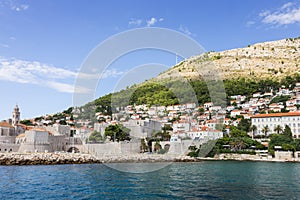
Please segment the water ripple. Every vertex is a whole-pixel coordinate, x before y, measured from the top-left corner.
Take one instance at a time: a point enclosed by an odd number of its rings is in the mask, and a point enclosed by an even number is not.
[[[189,163],[175,163],[163,169],[154,172],[137,174],[120,172],[101,164],[81,165],[26,166],[0,166],[1,185],[0,190],[0,199],[113,199],[224,199],[299,199],[300,195],[300,165],[296,163],[278,163],[219,161],[210,161],[212,162]],[[142,163],[134,167],[143,167]]]

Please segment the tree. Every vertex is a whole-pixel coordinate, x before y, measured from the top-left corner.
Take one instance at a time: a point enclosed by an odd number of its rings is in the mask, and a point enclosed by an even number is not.
[[[272,155],[274,155],[274,147],[277,146],[282,146],[283,150],[293,150],[297,149],[298,145],[298,142],[293,140],[293,138],[284,134],[272,134],[270,140],[268,147],[269,153]]]
[[[250,120],[249,120],[242,118],[239,123],[237,127],[238,127],[239,130],[249,132],[250,127],[251,125]]]
[[[171,137],[169,133],[164,130],[161,132],[157,132],[155,135],[156,138],[162,141],[169,141]]]
[[[61,125],[67,125],[67,124],[65,120],[60,120],[59,123]]]
[[[287,125],[285,125],[285,127],[283,131],[283,134],[291,138],[292,138],[292,132],[289,126]]]
[[[230,136],[233,137],[248,137],[247,133],[244,131],[239,130],[237,127],[233,126],[231,126],[230,129]]]
[[[94,130],[89,137],[89,141],[92,142],[102,142],[103,141],[103,137],[102,137],[101,133],[95,130]]]
[[[241,150],[246,148],[246,145],[244,141],[239,139],[235,139],[233,140],[229,143],[232,149],[235,151]]]
[[[168,125],[165,125],[162,129],[165,131],[172,131],[173,129],[171,125],[167,124]]]
[[[141,152],[147,152],[148,150],[148,146],[145,141],[146,140],[142,138],[141,141],[141,147],[140,145]]]
[[[19,123],[26,125],[27,126],[33,126],[32,122],[29,120],[23,120]]]
[[[264,128],[263,126],[262,132],[266,135],[264,136],[267,137],[267,135],[270,130],[267,124]]]
[[[198,111],[200,114],[201,115],[205,112],[204,107],[203,109],[202,107],[198,109]]]
[[[105,136],[109,136],[110,137],[110,141],[118,141],[116,142],[122,141],[129,140],[131,139],[129,133],[130,131],[131,130],[121,125],[115,124],[117,125],[109,125],[105,130]]]
[[[221,131],[225,130],[224,129],[224,125],[220,123],[217,123],[215,129]]]
[[[279,125],[277,125],[274,129],[274,131],[278,134],[280,134],[283,130],[281,126]]]
[[[252,140],[254,138],[254,134],[257,130],[257,127],[255,125],[251,125],[249,130],[252,131]]]
[[[160,150],[162,148],[159,142],[157,140],[154,146],[154,151],[156,152]]]

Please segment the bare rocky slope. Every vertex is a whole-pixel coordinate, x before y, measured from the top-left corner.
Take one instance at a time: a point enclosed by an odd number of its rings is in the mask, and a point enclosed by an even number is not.
[[[156,81],[180,79],[184,78],[190,80],[200,79],[209,75],[215,77],[217,72],[222,79],[226,79],[243,77],[247,78],[258,79],[272,78],[277,80],[289,75],[295,74],[300,72],[300,37],[296,38],[292,38],[274,41],[259,43],[243,48],[239,48],[220,52],[209,52],[202,55],[196,56],[185,60],[151,80]]]

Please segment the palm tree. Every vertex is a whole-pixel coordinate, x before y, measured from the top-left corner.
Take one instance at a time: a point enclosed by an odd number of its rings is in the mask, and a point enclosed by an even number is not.
[[[274,130],[277,134],[282,133],[283,130],[281,126],[279,125],[277,125],[274,129]]]
[[[257,130],[257,127],[255,125],[251,125],[250,130],[251,132],[252,130],[252,139],[254,139],[254,134]]]
[[[264,136],[267,137],[267,134],[270,130],[267,124],[264,128],[263,126],[262,132],[266,135]]]

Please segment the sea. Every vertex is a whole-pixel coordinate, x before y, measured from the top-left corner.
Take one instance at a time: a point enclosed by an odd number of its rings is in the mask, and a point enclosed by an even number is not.
[[[239,161],[204,161],[195,163],[171,163],[160,169],[148,172],[130,173],[121,170],[117,170],[109,165],[99,164],[63,165],[10,166],[0,166],[0,199],[100,199],[300,199],[300,163],[281,163],[261,162]],[[137,168],[147,168],[151,167],[152,163],[131,163],[128,167]]]

